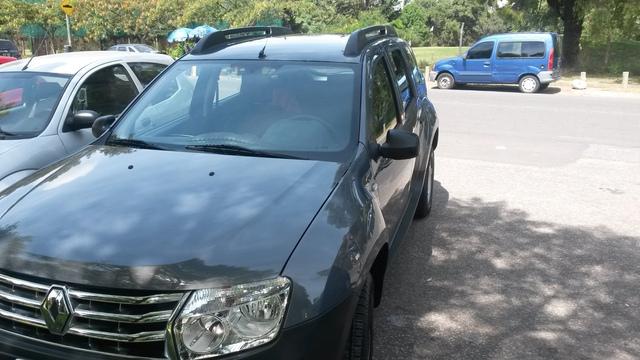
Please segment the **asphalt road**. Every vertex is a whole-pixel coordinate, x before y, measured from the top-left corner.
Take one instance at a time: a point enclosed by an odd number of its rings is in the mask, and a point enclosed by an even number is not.
[[[387,272],[382,305],[375,312],[375,359],[640,359],[640,97],[584,96],[559,93],[551,87],[546,94],[522,95],[509,89],[428,91],[438,111],[441,125],[440,145],[436,153],[436,193],[432,217],[414,222]]]

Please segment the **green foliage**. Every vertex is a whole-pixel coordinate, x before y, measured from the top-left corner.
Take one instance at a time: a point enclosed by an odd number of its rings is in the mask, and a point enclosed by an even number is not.
[[[411,42],[413,46],[458,46],[461,23],[465,23],[463,45],[469,45],[482,37],[493,33],[516,31],[555,31],[571,35],[577,30],[565,29],[567,15],[583,25],[584,31],[581,39],[584,49],[607,49],[606,43],[618,44],[623,40],[640,40],[640,1],[634,0],[412,0],[401,10],[396,7],[398,0],[201,0],[73,0],[76,12],[71,19],[73,30],[87,49],[102,47],[123,39],[152,43],[167,36],[169,32],[178,27],[193,27],[206,24],[221,28],[255,25],[282,25],[302,33],[348,33],[358,28],[375,24],[392,23],[402,37]],[[59,7],[59,0],[0,0],[0,35],[12,37],[41,37],[45,34],[57,40],[50,43],[61,45],[64,37],[64,16]],[[620,54],[616,45],[611,47],[609,52],[612,57]],[[175,56],[180,56],[178,46],[168,50]]]
[[[425,8],[415,3],[412,3],[406,6],[398,18],[392,22],[393,24],[402,38],[410,42],[414,46],[425,46],[431,44],[432,36],[428,25],[429,13]]]
[[[606,55],[607,49],[606,45],[599,42],[587,41],[583,41],[583,49],[579,58],[579,71],[587,71],[599,75],[610,75],[621,76],[622,71],[629,71],[634,77],[640,75],[640,61],[636,61],[640,58],[640,41],[630,40],[613,41],[610,45],[610,59],[607,65],[603,60]]]

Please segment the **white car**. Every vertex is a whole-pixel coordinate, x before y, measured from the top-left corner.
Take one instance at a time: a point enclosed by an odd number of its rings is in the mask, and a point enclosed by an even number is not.
[[[91,52],[78,52],[41,56],[11,62],[0,66],[0,199],[2,190],[40,168],[74,153],[95,140],[91,130],[93,122],[101,115],[117,115],[165,68],[174,61],[171,57],[161,54],[95,51]]]
[[[108,49],[108,51],[119,51],[126,52],[147,53],[159,53],[159,51],[148,45],[142,44],[116,44]]]

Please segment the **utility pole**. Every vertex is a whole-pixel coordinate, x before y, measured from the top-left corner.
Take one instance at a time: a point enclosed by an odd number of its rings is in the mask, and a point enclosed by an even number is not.
[[[461,55],[461,49],[463,41],[464,27],[464,22],[461,23],[460,31],[459,44],[458,55]]]
[[[68,47],[71,48],[72,46],[71,34],[70,25],[70,20],[68,15],[65,15],[66,21],[67,33],[68,43]]]
[[[71,30],[70,27],[70,17],[73,13],[74,12],[74,8],[70,1],[71,0],[62,0],[60,4],[62,10],[65,14],[67,33],[68,44],[64,46],[64,51],[67,52],[71,52],[72,50]]]

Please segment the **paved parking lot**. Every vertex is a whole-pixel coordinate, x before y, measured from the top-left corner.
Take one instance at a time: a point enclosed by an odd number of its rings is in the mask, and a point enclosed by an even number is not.
[[[442,91],[434,89],[429,94],[439,113],[441,133],[436,165],[436,195],[432,217],[413,224],[387,274],[382,306],[376,310],[375,359],[640,359],[640,97],[584,96],[550,90],[547,94],[524,95],[507,89]]]

